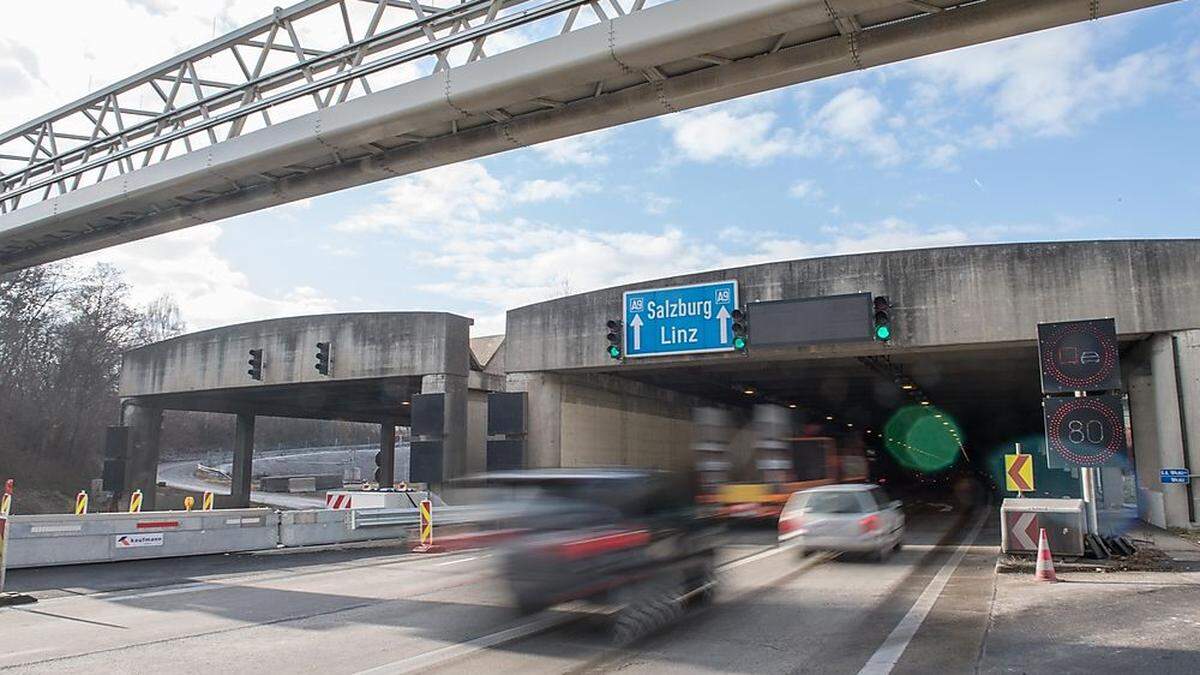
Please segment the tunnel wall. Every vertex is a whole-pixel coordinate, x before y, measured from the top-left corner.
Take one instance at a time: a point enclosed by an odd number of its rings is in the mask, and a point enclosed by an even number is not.
[[[692,465],[690,444],[691,412],[694,406],[708,404],[701,399],[608,375],[566,375],[538,373],[509,375],[508,391],[528,391],[530,413],[526,467],[560,467],[633,466],[685,470]]]
[[[626,290],[737,279],[741,303],[862,292],[887,295],[893,304],[893,336],[888,350],[1035,341],[1038,322],[1114,316],[1120,333],[1128,335],[1200,328],[1200,240],[1140,240],[987,245],[915,250],[817,258],[749,266],[660,279],[571,296],[512,310],[507,315],[506,345],[515,346],[505,355],[508,373],[614,367],[604,351],[607,319],[620,317],[622,293]],[[805,347],[799,352],[812,356],[879,352],[879,345],[867,343]],[[713,361],[737,356],[720,354],[685,357],[663,357],[622,364],[625,369],[694,359]],[[754,349],[753,358],[771,359],[771,350]],[[777,350],[778,357],[796,358],[798,349]]]

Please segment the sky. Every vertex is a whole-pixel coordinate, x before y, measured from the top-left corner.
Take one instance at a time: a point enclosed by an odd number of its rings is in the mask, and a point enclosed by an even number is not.
[[[563,295],[669,275],[768,261],[883,250],[996,242],[1146,237],[1195,237],[1200,228],[1200,2],[1184,2],[863,71],[397,178],[100,251],[74,260],[81,266],[104,261],[123,269],[138,303],[169,293],[178,301],[190,329],[298,314],[390,310],[444,310],[475,318],[475,336],[503,332],[505,310]],[[7,8],[0,29],[0,127],[8,128],[268,13],[277,0],[75,0],[68,3],[21,3]]]

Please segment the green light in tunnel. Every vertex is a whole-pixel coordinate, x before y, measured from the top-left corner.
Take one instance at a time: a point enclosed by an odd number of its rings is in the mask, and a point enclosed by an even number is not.
[[[745,338],[740,336],[736,336],[733,340],[733,345],[735,349],[740,350],[746,350],[747,342]]]
[[[621,355],[621,351],[619,347],[615,345],[610,345],[607,349],[609,356],[614,359],[618,359]]]
[[[890,327],[886,325],[879,325],[875,327],[875,335],[876,339],[883,341],[889,340],[891,334]]]
[[[925,473],[936,472],[947,468],[956,462],[962,450],[962,439],[961,432],[949,414],[933,406],[913,405],[899,409],[888,421],[885,428],[887,450],[896,461],[909,469]]]

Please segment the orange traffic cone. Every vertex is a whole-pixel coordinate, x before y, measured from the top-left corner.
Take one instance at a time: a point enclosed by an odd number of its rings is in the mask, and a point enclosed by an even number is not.
[[[1041,527],[1039,537],[1039,541],[1035,573],[1035,580],[1049,582],[1057,582],[1057,579],[1045,529]]]

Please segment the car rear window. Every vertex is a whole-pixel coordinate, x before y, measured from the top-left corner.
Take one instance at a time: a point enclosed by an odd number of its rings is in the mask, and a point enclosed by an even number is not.
[[[890,508],[891,500],[884,490],[879,488],[871,488],[870,493],[880,510]]]
[[[856,494],[849,492],[816,492],[809,494],[802,507],[810,513],[837,514],[849,514],[860,513],[864,511],[861,501]]]

